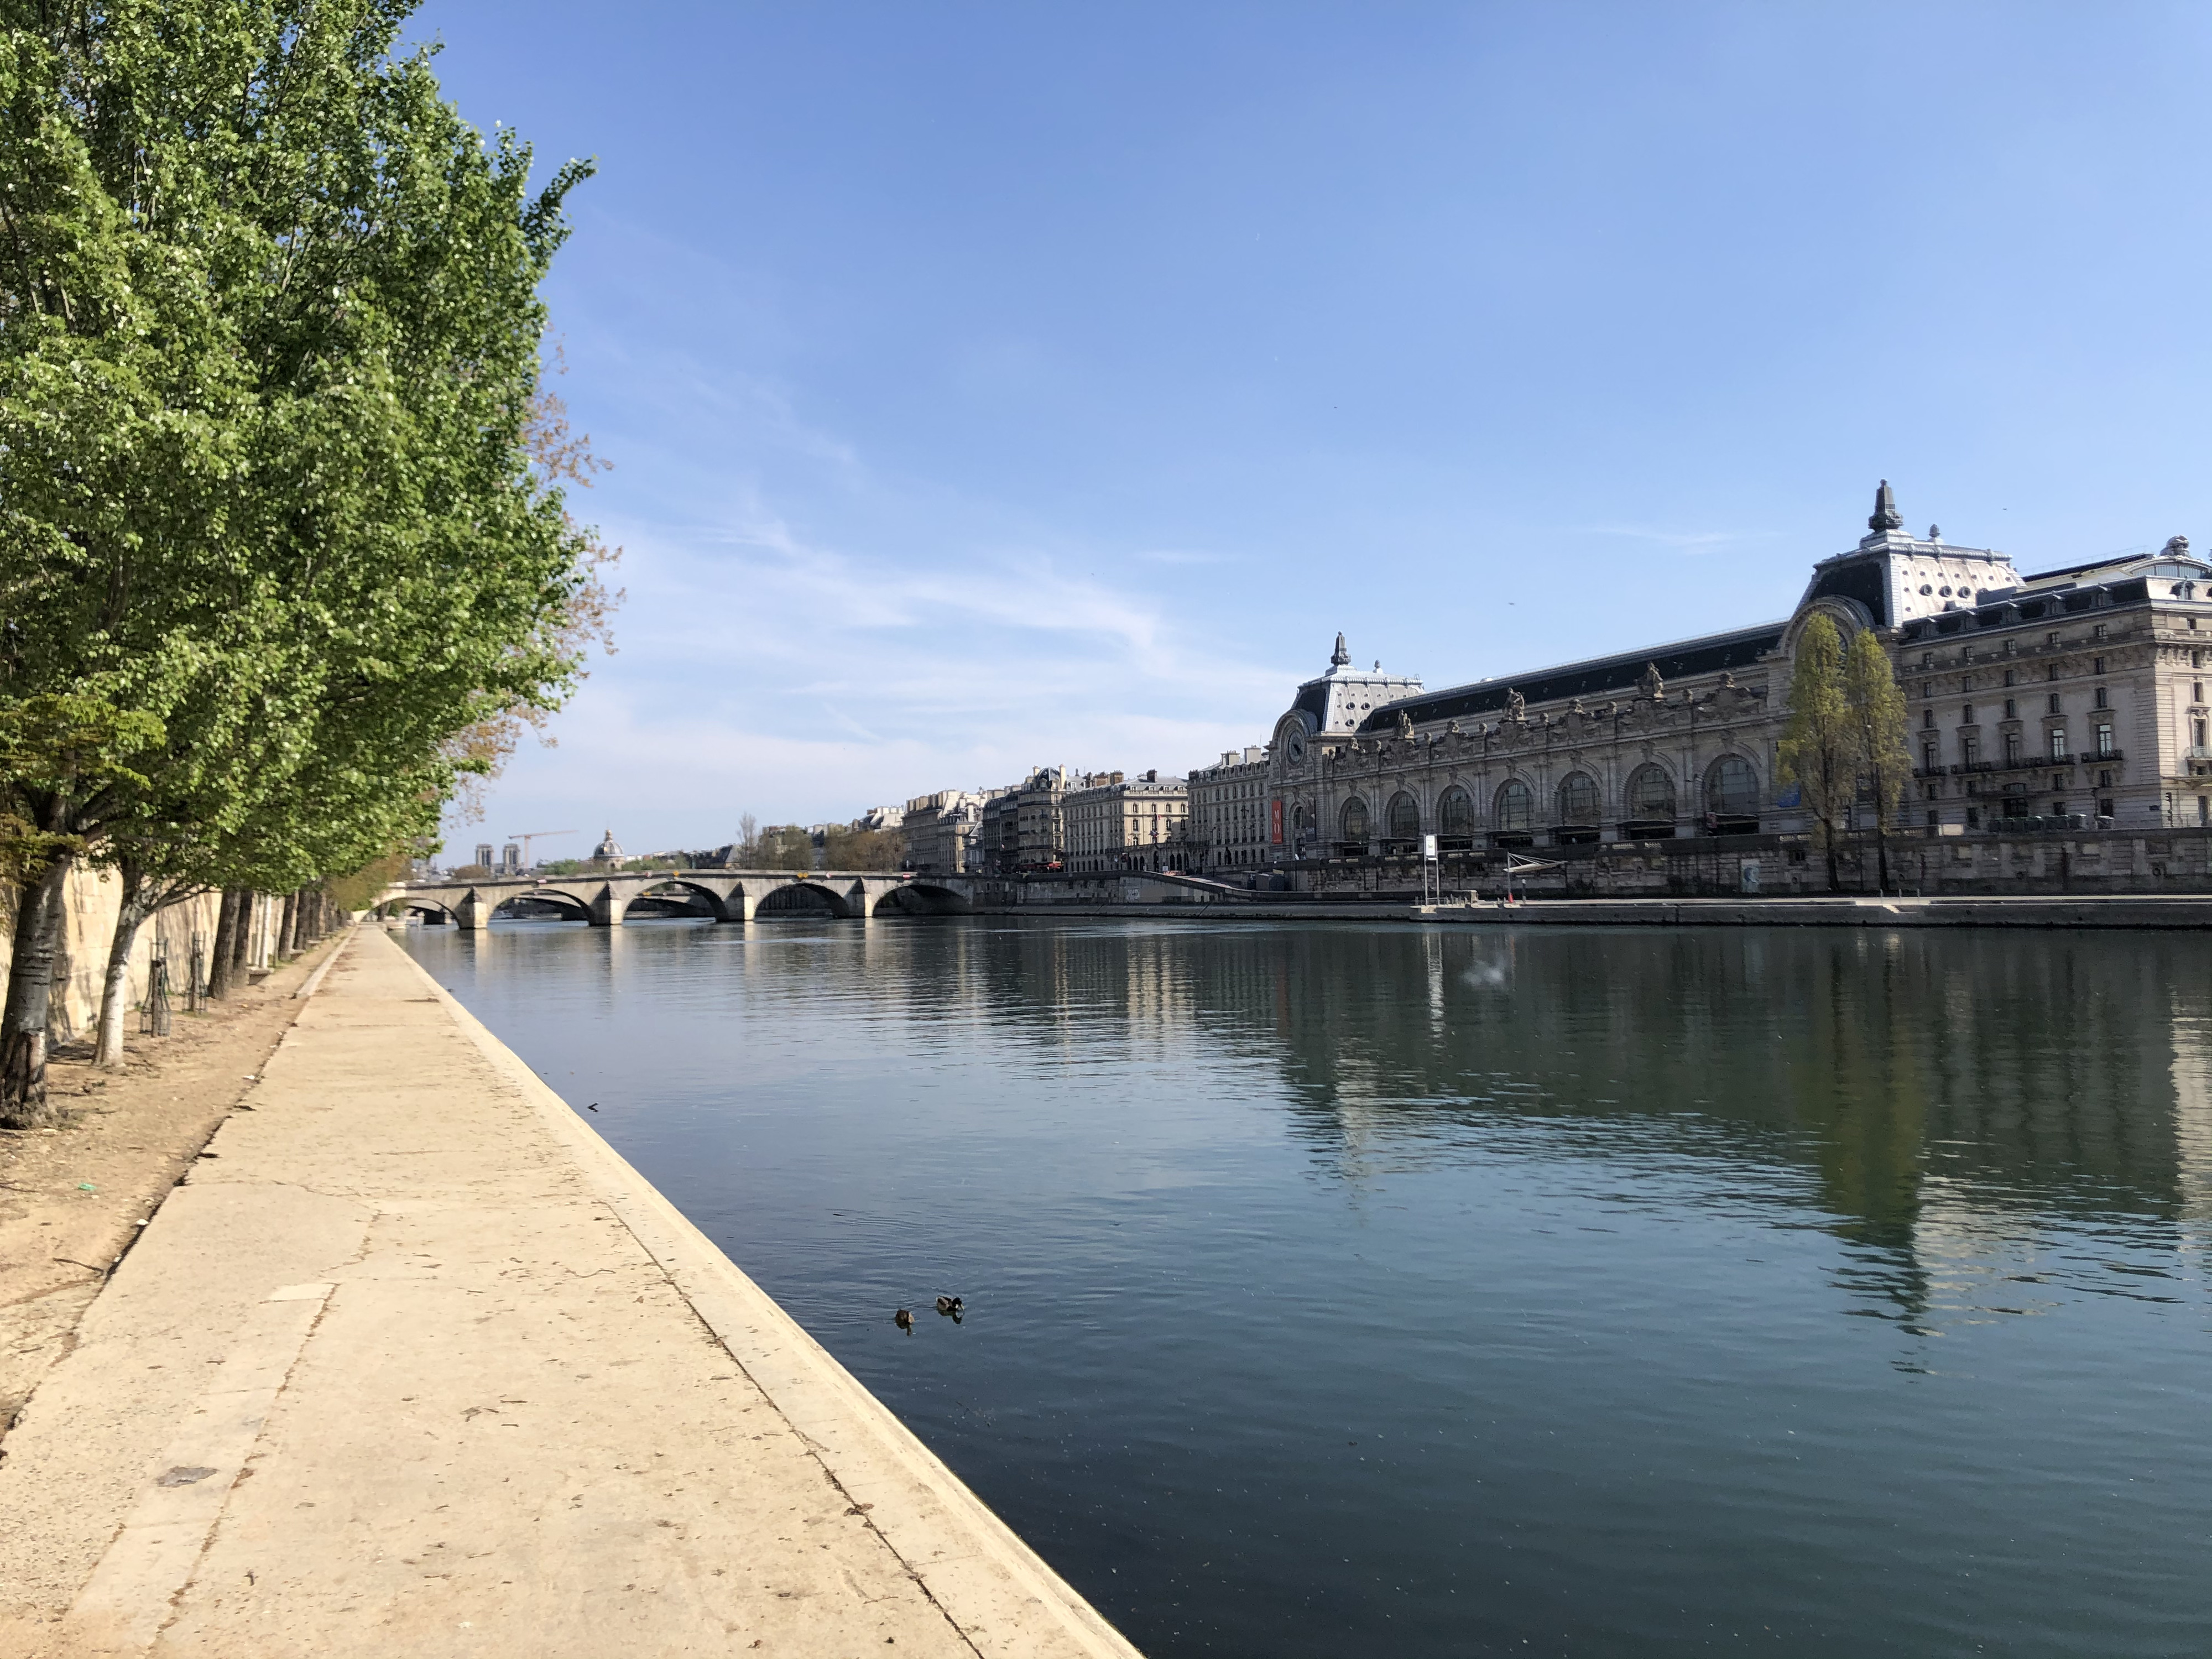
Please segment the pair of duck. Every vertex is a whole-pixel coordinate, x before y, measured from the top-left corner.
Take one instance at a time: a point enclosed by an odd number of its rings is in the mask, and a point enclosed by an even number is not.
[[[939,1295],[935,1300],[935,1310],[939,1315],[951,1316],[957,1322],[965,1309],[963,1297]],[[913,1318],[909,1310],[900,1308],[895,1311],[895,1322],[902,1330],[911,1331],[913,1324]]]

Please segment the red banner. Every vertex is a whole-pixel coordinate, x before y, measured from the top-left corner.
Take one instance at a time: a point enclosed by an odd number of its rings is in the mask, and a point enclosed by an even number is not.
[[[1271,840],[1273,844],[1281,845],[1284,840],[1283,825],[1283,804],[1280,798],[1271,800]]]

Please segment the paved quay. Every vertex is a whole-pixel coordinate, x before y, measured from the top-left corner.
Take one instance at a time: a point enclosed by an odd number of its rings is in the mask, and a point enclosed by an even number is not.
[[[6,1439],[0,1486],[0,1651],[13,1655],[385,1656],[1132,1656],[1135,1652],[888,1413],[378,928],[348,942],[243,1103],[145,1228]]]

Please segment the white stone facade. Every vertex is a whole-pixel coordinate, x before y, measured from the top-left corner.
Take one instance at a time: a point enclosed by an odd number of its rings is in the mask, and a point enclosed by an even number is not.
[[[1259,764],[1230,757],[1193,778],[1200,867],[1231,870],[1256,850],[1262,864],[1414,857],[1431,834],[1443,854],[1800,832],[1808,828],[1792,792],[1777,787],[1776,764],[1796,641],[1810,615],[1827,614],[1847,637],[1870,628],[1890,651],[1911,705],[1915,776],[1893,827],[1940,836],[2049,824],[2145,829],[2212,822],[2212,570],[2177,537],[2163,548],[2024,578],[2002,553],[1905,535],[1886,483],[1866,536],[1851,550],[1819,562],[1793,615],[1769,623],[1428,692],[1418,678],[1352,672],[1340,635],[1328,672],[1301,686]],[[1265,839],[1255,848],[1245,817],[1224,814],[1256,784]]]
[[[1136,779],[1118,772],[1091,777],[1084,787],[1070,793],[1064,799],[1068,872],[1074,874],[1181,871],[1188,863],[1185,832],[1188,810],[1187,781],[1150,771]]]
[[[1194,769],[1188,780],[1189,814],[1187,835],[1193,867],[1218,870],[1249,869],[1268,864],[1274,826],[1270,823],[1271,797],[1267,749],[1250,745],[1241,751],[1226,751],[1218,765]]]
[[[900,819],[905,866],[920,873],[942,875],[981,873],[985,868],[980,848],[984,807],[995,791],[942,790],[908,801]]]

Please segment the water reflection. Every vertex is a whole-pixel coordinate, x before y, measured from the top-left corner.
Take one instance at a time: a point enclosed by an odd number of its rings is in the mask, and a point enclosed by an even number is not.
[[[1324,1655],[1387,1638],[1390,1652],[2191,1652],[2212,1613],[2204,1264],[2212,1224],[2212,1011],[2196,945],[2182,936],[1535,930],[979,920],[498,930],[416,941],[441,977],[564,1091],[589,1088],[597,1125],[1150,1651]],[[890,1345],[883,1310],[947,1289],[969,1295],[960,1332]]]
[[[990,1030],[1040,1050],[1095,1055],[1102,1041],[1169,1061],[1197,1049],[1277,1069],[1295,1131],[1315,1149],[1316,1174],[1352,1183],[1374,1170],[1486,1155],[1480,1128],[1499,1113],[1561,1122],[1559,1150],[1609,1153],[1628,1144],[1736,1164],[1756,1185],[1745,1201],[1772,1200],[1859,1247],[1855,1278],[1917,1318],[1930,1311],[1931,1270],[1954,1291],[1984,1259],[2024,1269],[2038,1213],[2168,1223],[2176,1258],[2201,1255],[2212,1194],[2212,997],[2200,987],[2197,950],[2154,936],[2017,937],[1629,931],[1498,935],[1472,930],[1162,927],[1149,930],[996,924],[921,935],[909,926],[872,931],[861,951],[870,1002],[938,1029]],[[747,958],[748,976],[818,990],[823,963],[793,947]]]

